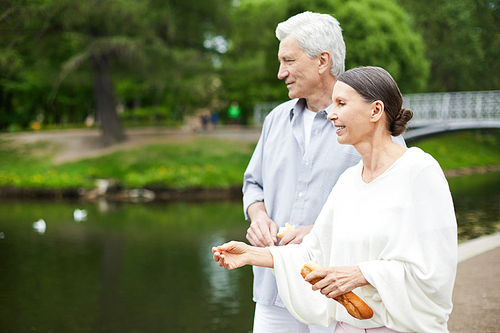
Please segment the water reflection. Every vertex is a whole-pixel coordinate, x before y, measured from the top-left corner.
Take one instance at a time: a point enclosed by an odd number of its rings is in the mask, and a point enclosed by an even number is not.
[[[44,332],[202,332],[249,332],[252,327],[254,304],[252,300],[252,272],[249,266],[227,272],[212,261],[211,247],[231,239],[243,240],[248,224],[243,220],[241,202],[155,204],[126,204],[101,201],[95,204],[77,202],[71,203],[37,202],[0,202],[0,330],[8,332],[26,332],[34,330]],[[500,173],[485,175],[469,176],[449,180],[457,214],[460,241],[500,231]],[[75,223],[75,213],[78,209],[80,217],[87,216],[85,223]],[[43,237],[39,236],[39,220],[46,221]]]
[[[500,232],[500,172],[466,176],[449,179],[450,189],[452,193],[457,217],[459,242],[498,232]]]
[[[251,329],[253,306],[251,299],[252,273],[247,269],[228,272],[219,268],[211,258],[211,247],[224,240],[241,238],[248,226],[242,217],[241,203],[188,204],[184,203],[151,205],[106,203],[97,205],[77,203],[2,202],[0,206],[0,233],[9,236],[0,239],[0,330],[14,332],[39,331],[50,332],[246,332]],[[48,225],[43,237],[39,237],[32,224],[41,215]],[[74,209],[87,210],[87,222],[75,224]]]
[[[202,258],[203,272],[206,278],[204,280],[206,284],[205,291],[206,298],[209,304],[208,310],[212,313],[212,323],[210,328],[215,331],[219,328],[227,327],[228,323],[228,316],[235,315],[240,312],[240,306],[241,302],[238,293],[238,281],[240,280],[242,272],[238,270],[232,271],[228,271],[218,266],[213,260],[211,251],[206,251],[212,248],[212,246],[222,244],[228,240],[221,235],[216,233],[211,235],[204,240],[200,249],[200,257]]]
[[[207,277],[206,281],[208,282],[207,291],[207,297],[210,303],[219,305],[220,304],[224,305],[224,304],[228,305],[226,302],[230,303],[236,294],[235,285],[235,278],[237,278],[238,271],[236,269],[235,274],[224,269],[222,269],[213,261],[211,251],[205,251],[213,246],[228,241],[220,235],[215,234],[206,238],[203,245],[200,248],[200,256],[202,257],[203,271]]]

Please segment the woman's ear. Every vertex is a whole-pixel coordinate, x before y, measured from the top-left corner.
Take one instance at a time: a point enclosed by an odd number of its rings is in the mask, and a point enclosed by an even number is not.
[[[382,101],[378,100],[372,103],[371,120],[373,122],[378,122],[382,117],[384,113],[384,104]]]
[[[322,51],[318,57],[319,63],[319,67],[318,67],[320,75],[321,74],[323,74],[326,70],[326,72],[330,72],[331,58],[331,54],[327,51]]]

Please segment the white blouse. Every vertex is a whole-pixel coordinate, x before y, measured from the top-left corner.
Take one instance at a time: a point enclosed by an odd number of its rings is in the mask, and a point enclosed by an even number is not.
[[[361,179],[362,162],[344,172],[333,189],[312,230],[300,245],[269,247],[274,259],[274,271],[278,284],[279,293],[287,308],[296,318],[305,323],[328,326],[337,320],[362,328],[386,327],[401,332],[447,332],[447,321],[452,309],[452,296],[457,264],[457,228],[452,199],[446,179],[438,163],[419,148],[409,148],[388,170],[368,184]],[[374,310],[374,316],[368,320],[359,320],[350,316],[342,305],[311,289],[311,285],[302,278],[299,270],[309,259],[325,267],[358,265],[362,273],[370,284],[353,291]]]

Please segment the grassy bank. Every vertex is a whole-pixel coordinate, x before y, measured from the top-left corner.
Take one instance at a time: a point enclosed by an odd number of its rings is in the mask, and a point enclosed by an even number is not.
[[[117,151],[104,156],[56,165],[51,162],[57,151],[57,147],[49,147],[47,142],[28,144],[14,148],[7,141],[0,141],[0,156],[9,156],[0,160],[0,186],[57,188],[79,187],[90,188],[94,187],[97,179],[113,179],[121,183],[127,188],[140,188],[150,186],[183,189],[193,187],[209,188],[214,187],[227,187],[242,182],[242,175],[252,153],[255,144],[204,138],[191,140],[186,142],[148,145],[137,149]]]
[[[13,145],[11,141],[0,140],[0,187],[35,188],[57,189],[64,188],[93,188],[97,179],[114,179],[127,188],[168,188],[175,189],[198,188],[222,188],[241,184],[242,176],[256,143],[197,138],[185,142],[148,145],[137,149],[117,151],[104,156],[56,165],[52,161],[59,147],[43,141],[31,144]],[[487,131],[467,131],[451,133],[408,144],[420,147],[434,156],[445,170],[480,167],[490,165],[500,165],[500,129]]]
[[[473,130],[469,131],[463,131],[444,134],[431,138],[415,142],[414,145],[421,148],[435,157],[445,171],[466,168],[471,168],[492,165],[500,165],[500,130]]]

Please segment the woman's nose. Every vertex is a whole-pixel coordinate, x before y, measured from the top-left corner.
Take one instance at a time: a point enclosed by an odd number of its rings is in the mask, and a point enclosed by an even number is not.
[[[331,111],[330,112],[327,117],[328,120],[333,121],[337,120],[338,118],[337,114],[335,112]]]

